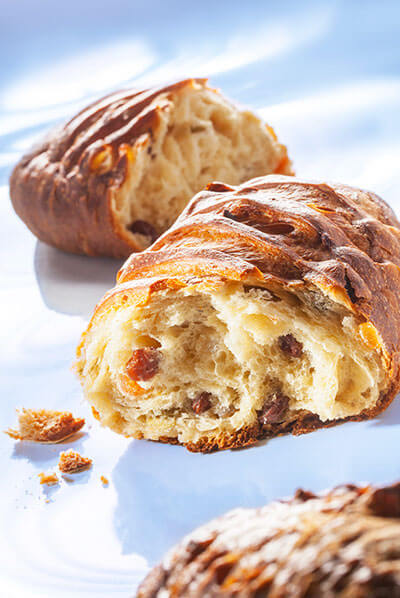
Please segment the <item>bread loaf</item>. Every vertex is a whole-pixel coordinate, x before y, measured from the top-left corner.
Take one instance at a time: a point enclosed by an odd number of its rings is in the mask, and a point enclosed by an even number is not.
[[[289,432],[298,434],[349,420],[355,421],[375,417],[389,404],[399,389],[400,307],[400,225],[390,208],[375,194],[343,185],[270,175],[234,187],[215,182],[196,196],[173,226],[144,253],[132,255],[119,273],[118,284],[99,303],[78,350],[77,368],[86,394],[104,424],[128,436],[185,444],[190,450],[203,451],[244,446],[265,438]]]
[[[137,598],[239,598],[400,598],[400,484],[380,488],[348,486],[338,488],[319,496],[301,490],[289,501],[275,502],[259,509],[237,509],[201,527],[189,535],[163,559],[162,563],[151,571],[137,593]]]
[[[212,180],[221,179],[229,183],[238,184],[251,177],[275,172],[292,173],[285,147],[278,142],[274,132],[250,111],[238,109],[202,79],[189,79],[163,87],[144,90],[126,90],[112,94],[89,106],[64,125],[54,131],[19,161],[12,174],[10,182],[10,194],[16,212],[40,240],[68,252],[117,257],[126,257],[147,247],[172,224],[192,196]]]

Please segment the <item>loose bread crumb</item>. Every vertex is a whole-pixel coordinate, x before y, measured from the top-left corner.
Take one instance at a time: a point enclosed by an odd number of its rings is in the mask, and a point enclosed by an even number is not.
[[[44,443],[57,443],[63,441],[77,432],[82,428],[85,423],[84,418],[76,418],[69,412],[62,412],[44,409],[27,409],[23,408],[18,412],[18,429],[10,428],[4,432],[15,440],[39,442]]]
[[[100,421],[100,415],[98,411],[92,406],[91,408],[93,416],[97,421]]]
[[[100,479],[103,485],[108,485],[109,483],[108,477],[107,479],[103,474],[102,476],[101,474]]]
[[[57,474],[53,472],[54,473],[48,473],[42,472],[38,474],[38,476],[40,480],[40,484],[45,484],[51,486],[59,483],[59,480]]]
[[[77,473],[87,469],[92,466],[92,459],[82,456],[77,452],[70,449],[69,451],[61,452],[58,467],[62,473]]]

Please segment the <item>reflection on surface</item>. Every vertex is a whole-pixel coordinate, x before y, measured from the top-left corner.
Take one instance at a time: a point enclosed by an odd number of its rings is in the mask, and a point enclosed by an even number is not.
[[[139,552],[153,564],[167,548],[195,526],[218,514],[242,504],[256,506],[265,502],[262,479],[264,474],[258,471],[265,454],[252,450],[252,459],[246,458],[250,451],[238,451],[207,455],[191,454],[183,448],[142,441],[133,441],[128,447],[113,472],[112,479],[118,494],[118,503],[114,519],[116,530],[120,540],[123,554]]]
[[[386,442],[388,433],[385,424],[391,426],[400,424],[400,405],[398,400],[379,418],[371,422],[346,424],[299,437],[288,436],[274,439],[246,450],[224,451],[208,455],[190,453],[185,448],[142,441],[132,441],[115,467],[111,478],[117,492],[118,501],[114,517],[114,523],[123,554],[140,553],[153,564],[159,560],[166,550],[198,525],[233,508],[261,506],[267,502],[293,494],[298,487],[319,491],[346,482],[390,482],[400,476],[400,464],[388,459]],[[374,447],[374,459],[365,458],[372,443]]]
[[[29,97],[29,110],[37,109],[42,110],[45,106],[53,107],[82,99],[95,94],[104,94],[105,90],[123,86],[126,81],[140,74],[152,65],[155,59],[148,45],[140,40],[127,40],[123,42],[119,41],[109,44],[102,44],[92,49],[81,52],[71,56],[64,56],[62,60],[48,64],[41,69],[37,69],[32,73],[7,88],[3,100],[6,108],[14,111],[19,109],[23,110],[27,108],[27,97]]]
[[[47,307],[60,313],[71,315],[90,316],[95,305],[107,290],[114,286],[117,272],[123,261],[106,258],[95,258],[64,253],[38,241],[36,245],[34,261],[35,272],[42,297]]]
[[[134,83],[139,86],[153,84],[187,76],[212,76],[238,69],[259,62],[274,59],[301,47],[317,42],[330,31],[335,12],[334,8],[325,3],[324,7],[313,1],[313,6],[298,8],[293,1],[292,10],[283,15],[269,12],[269,16],[246,23],[242,18],[240,29],[230,29],[222,6],[213,4],[213,13],[221,11],[224,17],[219,26],[218,35],[206,37],[202,29],[190,27],[181,31],[179,48],[172,48],[169,40],[162,40],[162,36],[126,35],[105,39],[99,44],[97,40],[85,39],[78,51],[67,53],[57,59],[51,55],[32,71],[12,80],[4,91],[2,99],[3,109],[11,112],[41,109],[84,99],[96,93],[101,95],[114,88]],[[197,38],[193,45],[193,37]]]

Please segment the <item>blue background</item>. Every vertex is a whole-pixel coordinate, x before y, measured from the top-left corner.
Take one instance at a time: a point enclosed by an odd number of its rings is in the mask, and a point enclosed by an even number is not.
[[[390,482],[400,477],[399,445],[400,409],[398,397],[386,412],[371,422],[352,423],[300,437],[282,437],[243,451],[227,451],[207,456],[189,453],[182,448],[126,439],[98,426],[92,417],[70,368],[78,338],[97,300],[113,284],[120,262],[65,254],[38,242],[14,214],[8,196],[7,178],[13,164],[47,128],[68,117],[97,96],[127,85],[145,86],[187,76],[206,76],[228,96],[259,111],[287,146],[298,175],[345,182],[377,191],[400,213],[399,175],[400,153],[400,4],[399,0],[321,1],[204,1],[200,2],[95,0],[0,0],[0,385],[1,389],[0,430],[14,425],[16,406],[68,409],[88,422],[82,435],[65,445],[46,446],[16,443],[0,433],[0,467],[4,492],[0,492],[0,589],[7,598],[77,598],[130,596],[146,572],[173,543],[195,526],[236,506],[255,506],[292,493],[299,485],[317,491],[346,481]],[[56,470],[60,451],[72,447],[93,458],[93,469],[79,475],[74,484],[63,481],[51,489],[40,487],[37,473]],[[99,475],[107,475],[111,484],[103,489]]]
[[[400,71],[400,4],[399,0],[283,1],[204,0],[200,2],[155,0],[144,2],[109,0],[55,2],[51,0],[3,0],[0,4],[1,33],[0,38],[0,125],[1,179],[3,183],[11,163],[41,130],[72,113],[91,98],[139,79],[147,83],[188,75],[211,75],[212,82],[233,98],[257,108],[298,99],[315,92],[329,90],[336,86],[366,81],[398,78]],[[231,64],[210,65],[220,54],[229,55],[233,46],[235,50]]]

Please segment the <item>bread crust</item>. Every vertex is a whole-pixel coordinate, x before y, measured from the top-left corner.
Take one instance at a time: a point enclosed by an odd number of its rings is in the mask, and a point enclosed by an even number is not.
[[[272,598],[316,598],[320,596],[351,598],[398,598],[400,594],[400,483],[381,487],[347,485],[336,488],[325,494],[319,495],[299,489],[291,500],[272,503],[260,509],[238,509],[212,521],[191,533],[166,555],[163,561],[150,572],[137,591],[137,598],[176,598],[189,595],[193,598],[202,596],[225,597],[245,596],[249,598],[268,595]]]
[[[78,473],[85,470],[89,469],[92,465],[92,459],[85,457],[81,455],[77,452],[72,449],[67,450],[69,451],[61,452],[58,465],[60,471],[65,474],[69,474]]]
[[[194,444],[186,444],[189,450],[207,452],[218,449],[237,448],[251,444],[261,439],[288,433],[301,434],[347,421],[359,421],[375,417],[387,407],[400,388],[399,352],[400,346],[400,225],[391,209],[375,194],[339,184],[319,183],[292,177],[268,175],[234,187],[215,182],[195,196],[175,224],[146,251],[130,257],[119,272],[117,286],[108,293],[98,305],[89,328],[109,310],[115,310],[126,302],[145,305],[154,293],[166,288],[177,289],[187,287],[211,288],[238,280],[248,287],[292,290],[299,294],[320,291],[327,297],[348,309],[371,336],[371,342],[382,358],[385,371],[386,385],[375,406],[344,419],[323,422],[315,415],[308,411],[297,412],[294,420],[262,426],[258,423],[224,437],[204,438]],[[78,358],[85,342],[85,335],[78,351]],[[324,306],[320,306],[320,317],[324,318]],[[177,442],[170,438],[163,438],[164,442]]]
[[[28,409],[22,408],[18,413],[18,429],[10,428],[4,432],[15,440],[45,443],[58,443],[64,441],[78,432],[84,425],[86,421],[82,418],[76,418],[69,412],[62,412],[44,409]]]
[[[192,452],[196,452],[209,453],[221,450],[238,449],[251,446],[262,440],[269,439],[288,434],[296,436],[313,432],[319,429],[332,427],[348,421],[363,421],[374,417],[386,408],[388,399],[387,393],[385,393],[373,409],[365,410],[359,414],[345,418],[333,420],[323,421],[315,414],[307,410],[297,411],[293,414],[293,418],[285,421],[267,425],[261,425],[258,421],[251,426],[237,430],[228,435],[218,436],[213,438],[205,437],[194,443],[187,443],[184,445],[186,449]],[[181,444],[174,438],[163,437],[158,441],[172,444]]]
[[[155,137],[160,124],[162,113],[168,109],[167,94],[181,92],[197,84],[206,87],[206,79],[188,79],[165,86],[143,90],[127,90],[113,93],[90,105],[65,124],[53,131],[20,160],[13,171],[10,180],[10,195],[16,213],[39,239],[64,251],[95,256],[104,255],[117,258],[126,257],[142,248],[121,222],[115,208],[116,199],[128,176],[129,163],[134,161],[133,149]],[[276,172],[290,172],[290,165],[285,149],[282,145],[283,157]],[[276,138],[271,128],[272,137]]]

